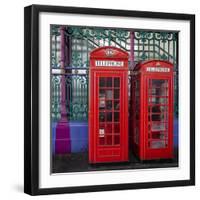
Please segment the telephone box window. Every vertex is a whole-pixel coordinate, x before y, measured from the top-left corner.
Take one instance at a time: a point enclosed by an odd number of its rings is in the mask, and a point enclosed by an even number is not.
[[[110,78],[107,78],[107,85],[106,83],[107,87],[112,87],[112,78],[108,77]]]
[[[106,110],[112,110],[112,104],[113,104],[112,100],[108,100],[107,102],[106,100]]]
[[[118,78],[114,78],[114,85],[115,89],[116,87],[120,87],[120,79]]]
[[[114,99],[119,99],[119,89],[115,89],[114,92]]]
[[[114,101],[114,110],[119,110],[120,106],[118,99],[117,101]]]

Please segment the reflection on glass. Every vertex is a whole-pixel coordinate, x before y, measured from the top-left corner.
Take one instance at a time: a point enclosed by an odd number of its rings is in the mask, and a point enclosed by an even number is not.
[[[119,135],[115,135],[114,138],[114,143],[115,145],[119,145],[120,143],[120,136]]]
[[[106,140],[107,145],[112,145],[112,135],[107,135]]]
[[[109,122],[113,121],[112,120],[112,112],[107,112],[106,115],[106,120]]]
[[[111,90],[106,90],[106,98],[108,99],[112,99],[113,97],[113,91]]]
[[[104,89],[100,89],[99,92],[99,97],[105,97],[105,90]]]
[[[112,133],[112,123],[107,123],[106,128],[106,133]]]
[[[112,100],[108,100],[107,102],[106,100],[106,109],[108,110],[112,110]]]
[[[164,131],[165,129],[165,123],[158,123],[152,122],[151,129],[151,131]]]
[[[99,86],[101,87],[105,87],[106,79],[107,78],[100,77],[99,80]]]
[[[107,78],[107,82],[106,86],[108,87],[112,87],[112,78],[108,77],[110,78]]]
[[[99,140],[99,145],[104,145],[105,143],[105,137],[100,137]]]
[[[168,87],[168,80],[158,80],[160,79],[156,80],[158,79],[153,79],[152,82],[152,87],[159,87],[157,88],[164,87]]]
[[[120,106],[119,101],[114,101],[114,108],[115,110],[119,110],[119,104]]]
[[[149,97],[149,103],[158,104],[167,104],[168,102],[168,98],[158,97]]]
[[[168,111],[167,108],[169,107],[165,106],[160,106],[161,113],[162,112],[167,112]]]
[[[120,85],[120,78],[114,78],[114,87],[119,87]]]
[[[119,121],[119,112],[114,112],[114,121],[117,122]]]
[[[167,96],[168,94],[167,93],[167,89],[165,88],[151,88],[153,89],[149,89],[149,95],[163,96]]]
[[[105,107],[105,91],[104,90],[100,90],[99,95],[99,107],[100,109],[104,109]]]
[[[99,115],[99,120],[100,122],[104,122],[105,120],[105,113],[104,112],[100,112]]]
[[[165,148],[165,141],[164,140],[161,140],[157,141],[151,141],[151,143],[150,148],[154,149]]]
[[[154,80],[149,80],[149,87],[150,87],[148,91],[149,91],[149,95],[164,96],[168,96],[168,80],[158,80],[152,79]]]
[[[161,114],[152,114],[152,119],[150,120],[155,121],[160,121],[161,119]]]
[[[157,113],[164,112],[167,107],[165,106],[160,106],[154,105],[156,106],[152,106],[152,113]],[[149,105],[149,110],[150,110],[150,106]],[[149,112],[150,112],[150,111],[149,111]]]
[[[114,126],[114,132],[116,133],[120,133],[120,124],[119,123],[115,123]]]
[[[115,89],[114,92],[114,99],[119,99],[119,89]]]
[[[152,132],[152,139],[165,139],[165,134],[167,133],[163,132],[157,131],[159,132]]]
[[[99,129],[105,129],[105,123],[100,123],[99,125]]]

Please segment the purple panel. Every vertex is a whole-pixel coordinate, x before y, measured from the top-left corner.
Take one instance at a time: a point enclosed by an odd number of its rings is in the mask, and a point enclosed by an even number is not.
[[[70,130],[68,122],[58,122],[56,129],[56,139],[70,139]]]
[[[55,143],[55,154],[63,154],[70,153],[70,145],[71,147],[70,142],[70,140],[66,139],[58,139],[60,140],[56,140]]]
[[[56,129],[56,134],[55,149],[55,153],[58,154],[70,153],[71,151],[70,133],[70,131],[68,122],[58,122]]]

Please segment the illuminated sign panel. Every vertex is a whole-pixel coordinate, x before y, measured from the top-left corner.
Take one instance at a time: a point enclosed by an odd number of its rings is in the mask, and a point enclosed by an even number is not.
[[[156,67],[147,67],[146,70],[148,72],[170,72],[170,68]]]
[[[99,66],[114,67],[123,67],[124,66],[124,62],[123,61],[119,61],[107,60],[96,60],[95,62],[95,66]]]

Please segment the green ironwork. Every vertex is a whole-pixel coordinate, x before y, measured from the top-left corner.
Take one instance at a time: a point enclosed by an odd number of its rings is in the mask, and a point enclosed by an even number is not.
[[[51,81],[52,82],[51,85],[51,114],[53,119],[55,120],[60,119],[61,115],[60,114],[60,76],[52,76]]]
[[[94,49],[103,46],[114,46],[122,49],[130,53],[131,46],[134,45],[134,60],[135,62],[154,59],[168,60],[174,64],[175,82],[175,94],[177,95],[178,86],[177,71],[177,47],[178,33],[174,32],[137,31],[131,30],[134,31],[134,39],[133,44],[131,44],[130,34],[130,30],[120,29],[113,29],[103,28],[66,26],[66,46],[68,46],[68,63],[66,63],[66,104],[68,120],[76,121],[83,120],[87,121],[88,117],[88,79],[89,57],[89,53]],[[51,61],[52,69],[60,69],[60,40],[59,25],[51,25]],[[59,85],[60,75],[52,73],[52,118],[57,121],[60,117],[59,109],[60,111],[60,90]],[[178,98],[176,95],[175,100],[175,113],[178,114]],[[130,66],[131,69],[134,66]]]

